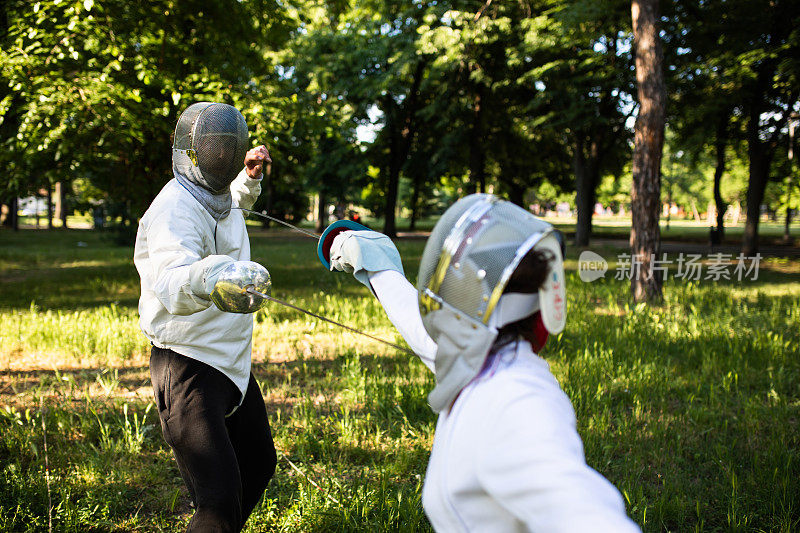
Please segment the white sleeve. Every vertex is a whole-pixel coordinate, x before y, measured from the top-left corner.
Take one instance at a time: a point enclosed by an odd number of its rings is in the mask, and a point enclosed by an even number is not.
[[[376,295],[387,314],[389,319],[412,349],[432,372],[434,371],[434,358],[437,348],[436,344],[427,333],[423,325],[419,311],[418,298],[418,292],[402,274],[393,270],[385,270],[377,272],[369,272],[369,280]]]
[[[247,209],[251,209],[261,193],[261,178],[257,179],[252,179],[246,174],[246,170],[243,168],[231,184],[230,188],[234,205]]]
[[[174,209],[165,212],[151,221],[146,229],[148,252],[152,269],[153,291],[155,295],[169,313],[176,315],[187,315],[207,309],[212,304],[208,296],[213,289],[213,281],[224,268],[234,261],[231,257],[223,255],[210,255],[202,258],[203,248],[202,237],[196,227],[197,221],[192,221],[190,215]]]
[[[547,386],[533,390],[521,391],[503,403],[504,407],[485,432],[486,439],[477,460],[479,482],[496,502],[521,521],[532,531],[633,533],[641,530],[627,515],[622,497],[614,486],[585,462],[582,442],[575,428],[574,412],[569,401],[555,383],[552,388]]]

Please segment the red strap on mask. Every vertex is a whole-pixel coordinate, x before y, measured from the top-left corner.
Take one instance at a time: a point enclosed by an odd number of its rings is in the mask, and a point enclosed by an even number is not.
[[[540,312],[537,311],[534,316],[533,327],[533,336],[532,349],[538,354],[544,347],[549,337],[549,333],[543,323]]]

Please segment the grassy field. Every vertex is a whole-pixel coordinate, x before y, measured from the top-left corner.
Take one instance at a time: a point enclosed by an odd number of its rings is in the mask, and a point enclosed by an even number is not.
[[[678,241],[707,244],[709,240],[709,229],[710,223],[706,220],[697,221],[693,219],[673,218],[668,226],[663,218],[660,224],[662,239],[669,241]],[[784,247],[788,245],[800,246],[800,220],[793,220],[790,226],[789,243],[784,240],[784,221],[764,220],[759,223],[759,236],[761,244]],[[593,218],[593,236],[600,239],[629,239],[631,220],[629,216],[595,216]],[[744,231],[744,223],[726,223],[724,244],[740,246]],[[575,217],[564,218],[553,216],[545,219],[570,236],[574,235]],[[68,217],[68,227],[83,229],[92,228],[92,219],[87,215],[77,215]],[[428,232],[432,229],[439,217],[435,216],[421,219],[416,223],[416,232]],[[361,222],[380,230],[383,226],[383,219],[367,218]],[[35,217],[21,217],[20,224],[26,228],[36,228]],[[409,232],[409,220],[403,218],[396,221],[398,232]],[[261,221],[254,216],[247,223],[256,229],[261,226]],[[315,222],[303,220],[300,226],[313,230]],[[40,217],[40,227],[45,228],[47,221]],[[54,220],[55,227],[60,227],[60,220]]]
[[[630,516],[647,531],[800,531],[800,260],[763,260],[758,281],[668,281],[662,307],[630,306],[627,283],[610,279],[582,284],[575,272],[575,254],[570,253],[567,331],[549,342],[543,354],[574,404],[589,463],[623,491]],[[0,231],[0,531],[44,531],[52,518],[53,531],[182,531],[192,511],[152,407],[147,343],[137,326],[138,277],[131,261],[132,248],[114,247],[104,233],[77,231]],[[434,381],[421,363],[372,341],[313,320],[287,308],[270,307],[256,315],[253,371],[261,385],[279,452],[278,472],[248,524],[248,531],[430,531],[419,499],[436,420],[425,401]],[[270,268],[275,296],[394,341],[401,341],[366,289],[349,276],[326,273],[317,262],[312,239],[252,229],[253,258]],[[424,240],[399,241],[408,276],[414,278]],[[608,258],[619,251],[608,247],[599,251]]]

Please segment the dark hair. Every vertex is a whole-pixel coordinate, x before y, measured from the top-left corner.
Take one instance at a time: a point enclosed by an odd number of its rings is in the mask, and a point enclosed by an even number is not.
[[[554,258],[550,251],[542,251],[533,249],[526,254],[510,278],[503,292],[508,293],[525,293],[529,294],[538,292],[545,282],[550,271],[550,265]],[[541,349],[541,343],[535,332],[535,324],[539,316],[538,312],[530,316],[504,326],[499,331],[495,348],[505,345],[521,337],[531,343],[535,351]]]
[[[506,293],[537,293],[544,283],[550,271],[550,264],[553,259],[551,251],[542,251],[533,249],[525,255],[514,272],[511,276],[503,292]]]

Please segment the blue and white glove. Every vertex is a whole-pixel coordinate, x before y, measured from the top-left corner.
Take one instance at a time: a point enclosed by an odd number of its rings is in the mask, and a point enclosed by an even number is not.
[[[400,255],[391,239],[385,235],[375,231],[364,230],[360,231],[349,230],[339,233],[334,239],[330,249],[330,269],[352,273],[357,280],[368,287],[375,294],[369,282],[369,273],[373,273],[386,270],[392,270],[404,274]]]

